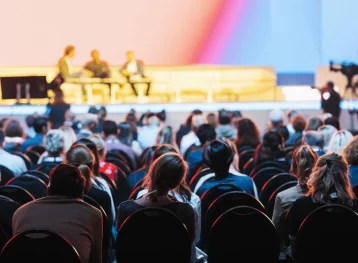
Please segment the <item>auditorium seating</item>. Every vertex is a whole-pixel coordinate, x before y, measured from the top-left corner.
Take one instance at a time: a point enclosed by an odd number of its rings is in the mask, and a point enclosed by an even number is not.
[[[21,175],[14,178],[9,181],[8,181],[6,185],[17,186],[21,187],[26,190],[36,199],[41,198],[46,196],[47,190],[47,184],[39,178],[38,177],[27,174],[25,175]]]
[[[8,181],[15,177],[14,173],[9,169],[6,167],[2,165],[0,165],[0,171],[1,175],[0,186],[1,186],[5,185]]]
[[[21,187],[14,185],[8,185],[4,186],[1,186],[0,189],[0,195],[2,195],[8,197],[14,201],[19,203],[22,204],[22,205],[32,201],[35,200],[34,196],[28,191]]]

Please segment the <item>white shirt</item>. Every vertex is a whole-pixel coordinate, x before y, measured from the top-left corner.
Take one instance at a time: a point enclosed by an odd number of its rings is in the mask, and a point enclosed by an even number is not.
[[[93,184],[96,188],[104,191],[107,192],[110,197],[111,203],[111,207],[113,223],[115,222],[116,217],[116,213],[115,208],[111,191],[107,183],[103,178],[98,177],[94,178],[102,184],[98,184],[92,177],[92,182]]]
[[[200,142],[199,139],[193,131],[190,131],[187,135],[183,136],[183,137],[180,144],[180,152],[183,157],[185,153],[190,146],[194,144],[197,146],[200,146]]]
[[[141,129],[138,133],[138,142],[142,148],[143,149],[155,145],[156,143],[157,136],[160,128],[156,125],[149,125],[141,128]]]
[[[72,74],[73,73],[73,69],[70,58],[69,57],[65,57],[65,59],[69,72],[69,74]]]
[[[137,71],[137,62],[134,60],[130,62],[127,64],[127,71],[130,73],[136,73]]]
[[[12,171],[15,175],[19,175],[24,172],[27,171],[27,168],[24,161],[19,156],[13,155],[9,153],[2,149],[0,149],[0,165],[2,165],[6,167]],[[1,175],[0,177],[1,179]]]

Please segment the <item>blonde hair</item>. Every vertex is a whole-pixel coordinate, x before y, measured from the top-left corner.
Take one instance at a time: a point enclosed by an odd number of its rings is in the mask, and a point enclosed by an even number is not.
[[[64,140],[63,151],[66,152],[70,149],[73,143],[77,140],[76,135],[74,131],[71,127],[67,126],[62,126],[58,129],[62,131]]]
[[[334,133],[332,136],[328,146],[328,152],[331,152],[342,153],[342,152],[344,148],[353,138],[353,136],[349,131],[345,130],[341,130]]]
[[[101,136],[97,134],[92,134],[92,135],[88,137],[88,139],[95,143],[98,151],[99,157],[102,158],[104,157],[106,150],[105,143]]]

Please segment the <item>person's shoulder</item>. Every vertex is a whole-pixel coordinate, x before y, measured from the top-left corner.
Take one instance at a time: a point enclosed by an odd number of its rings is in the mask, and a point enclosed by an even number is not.
[[[139,205],[134,201],[132,200],[128,200],[123,202],[118,206],[118,209],[121,211],[125,211],[132,210],[141,206]]]

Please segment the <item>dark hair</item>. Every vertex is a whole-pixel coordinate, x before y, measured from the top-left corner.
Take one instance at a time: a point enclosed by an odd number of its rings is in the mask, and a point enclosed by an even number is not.
[[[152,162],[154,153],[155,151],[158,147],[157,145],[153,145],[155,146],[151,146],[144,149],[141,155],[140,161],[141,159],[141,165],[147,167],[148,169]]]
[[[330,116],[332,117],[329,117],[324,120],[324,124],[326,125],[330,125],[334,127],[339,131],[340,129],[340,122],[338,118],[334,116]]]
[[[157,138],[157,143],[158,145],[163,144],[169,144],[173,145],[174,143],[173,128],[170,126],[164,126],[159,132]]]
[[[201,144],[201,145],[205,145],[206,143],[216,139],[216,132],[213,126],[209,124],[203,124],[201,125],[200,125],[196,132],[196,136],[198,137]]]
[[[94,160],[94,157],[90,149],[88,149],[85,145],[81,144],[77,145],[73,145],[66,153],[65,158],[65,163],[70,164],[78,168],[79,169],[86,180],[85,193],[87,193],[92,187],[92,180],[91,180],[93,175],[92,172]]]
[[[255,152],[254,161],[255,165],[257,165],[263,162],[283,158],[285,155],[283,147],[284,145],[283,139],[281,135],[276,131],[270,131],[265,134],[263,139],[263,143],[259,145]]]
[[[118,131],[118,129],[117,125],[114,121],[108,120],[107,120],[103,122],[103,132],[105,136],[116,135],[117,135]]]
[[[36,117],[34,123],[33,127],[36,133],[43,133],[43,134],[47,133],[48,123],[48,122],[47,118],[40,116],[38,117]]]
[[[64,54],[67,55],[71,53],[71,52],[75,50],[75,47],[71,45],[70,45],[66,47],[64,51]]]
[[[96,176],[100,176],[99,167],[99,156],[97,147],[95,143],[91,140],[87,138],[82,138],[78,140],[72,145],[83,145],[87,147],[91,152],[93,154],[94,160],[94,161],[92,169],[94,175]]]
[[[24,137],[24,132],[23,128],[21,124],[18,120],[14,119],[8,119],[5,124],[4,131],[5,132],[5,136],[10,137]]]
[[[302,141],[303,143],[308,145],[312,147],[312,146],[316,146],[319,147],[320,150],[323,150],[324,144],[324,135],[321,133],[320,132],[311,130],[312,131],[307,131],[305,135],[303,137]]]
[[[161,156],[165,154],[170,152],[174,153],[178,153],[176,149],[171,145],[165,144],[161,145],[159,145],[155,150],[152,157],[152,162],[153,162]]]
[[[3,131],[1,129],[0,132],[0,146],[2,149],[5,137],[5,135]]]
[[[278,127],[277,126],[276,130],[283,138],[285,142],[289,139],[290,135],[288,130],[286,126],[282,125]]]
[[[103,119],[106,118],[107,114],[107,112],[106,107],[103,106],[99,108],[97,113],[98,117]]]
[[[294,116],[298,114],[298,112],[294,110],[290,110],[287,114],[288,119],[290,119],[291,120]]]
[[[344,205],[353,206],[353,199],[356,198],[353,192],[350,182],[348,174],[348,164],[341,155],[339,155],[336,153],[329,153],[319,158],[307,183],[309,190],[307,196],[311,196],[314,202],[323,204],[332,203],[339,203]]]
[[[292,159],[292,163],[291,170],[298,180],[300,184],[306,185],[307,182],[309,178],[313,168],[318,158],[318,156],[315,151],[314,152],[310,146],[305,146],[305,145],[298,148],[293,152]]]
[[[49,177],[50,182],[48,190],[48,195],[50,196],[54,195],[58,195],[76,198],[83,198],[86,183],[86,179],[78,168],[72,165],[66,164],[59,164],[51,170]]]
[[[157,197],[171,190],[175,190],[181,185],[184,180],[188,167],[185,161],[179,154],[175,153],[166,153],[154,161],[151,165],[148,173],[147,178],[149,178],[148,187],[149,192],[148,196],[153,202],[157,201]]]
[[[224,125],[232,124],[231,123],[232,117],[232,113],[228,111],[224,110],[220,110],[218,116],[218,118],[219,124]]]
[[[118,126],[119,130],[118,138],[122,143],[127,145],[130,146],[132,145],[133,137],[132,133],[131,132],[131,128],[130,124],[125,122],[120,122]]]
[[[326,82],[328,83],[326,84],[328,88],[333,89],[334,89],[334,83],[332,81],[328,81],[330,82]]]
[[[317,117],[313,117],[309,119],[307,124],[306,129],[308,131],[312,130],[313,131],[317,131],[319,127],[323,126],[324,124],[323,120],[321,118]]]
[[[186,120],[185,122],[185,126],[187,126],[191,127],[192,123],[192,117],[195,115],[201,115],[204,113],[200,110],[198,109],[194,109],[196,110],[193,110]]]
[[[136,140],[137,138],[137,119],[135,114],[133,111],[131,114],[131,112],[127,114],[125,121],[127,123],[130,125],[130,129],[133,139]]]
[[[157,116],[160,121],[165,122],[166,120],[166,112],[164,109],[156,114]]]
[[[203,153],[203,163],[213,170],[216,176],[220,178],[227,177],[229,169],[234,157],[234,153],[230,146],[225,142],[221,140],[214,140],[204,146]]]
[[[216,128],[217,124],[217,119],[215,113],[209,113],[209,115],[208,113],[206,117],[208,124],[209,124],[215,128]]]
[[[29,128],[33,127],[35,120],[35,116],[33,115],[29,115],[27,116],[26,116],[25,120],[26,124]]]
[[[247,118],[242,118],[237,121],[237,137],[235,141],[235,144],[239,146],[242,145],[247,145],[251,146],[255,148],[260,144],[260,134],[258,129],[254,122]]]
[[[350,166],[351,165],[358,165],[358,136],[355,136],[346,146],[343,150],[343,155]]]
[[[292,120],[292,125],[296,133],[301,133],[305,130],[307,122],[306,121],[305,117],[301,115],[295,115]]]

